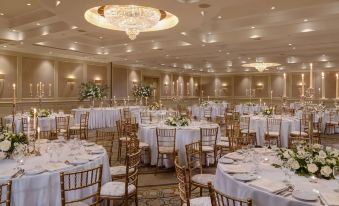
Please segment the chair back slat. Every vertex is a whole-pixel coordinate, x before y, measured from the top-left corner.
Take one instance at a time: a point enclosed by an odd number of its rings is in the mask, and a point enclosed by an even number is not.
[[[110,164],[112,159],[113,153],[113,147],[114,137],[114,133],[113,131],[109,131],[97,130],[96,133],[96,138],[95,140],[96,144],[101,145],[106,149],[107,154],[109,158],[109,162]]]
[[[157,128],[156,130],[157,140],[157,145],[159,150],[159,147],[164,147],[173,148],[173,152],[175,152],[176,133],[176,129],[161,128]]]
[[[175,160],[175,164],[176,178],[177,176],[179,194],[182,203],[187,203],[185,204],[188,206],[190,206],[189,195],[189,188],[186,175],[186,171],[184,167],[180,166],[179,162],[178,161],[178,157],[176,157]],[[180,204],[182,205],[184,204]]]
[[[218,132],[218,127],[214,127],[216,128],[200,128],[200,141],[202,146],[212,146],[216,145],[217,138]]]
[[[11,204],[11,196],[12,182],[10,179],[7,183],[1,184],[0,185],[0,205],[3,206],[10,206]]]
[[[210,181],[208,184],[209,193],[211,201],[211,205],[214,206],[233,206],[237,205],[244,206],[252,206],[252,200],[250,199],[245,200],[227,195],[213,188],[215,187],[213,186]]]

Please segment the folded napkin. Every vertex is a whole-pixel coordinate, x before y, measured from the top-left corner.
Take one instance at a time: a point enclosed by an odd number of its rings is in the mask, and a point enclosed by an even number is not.
[[[249,171],[249,170],[246,166],[242,165],[225,164],[221,164],[219,165],[224,172],[229,173],[248,173]]]
[[[64,163],[47,163],[47,164],[43,166],[43,168],[50,172],[53,171],[65,169],[69,167],[71,167],[71,165],[68,165]]]
[[[262,190],[272,193],[277,193],[281,191],[285,190],[289,187],[288,186],[280,182],[276,182],[266,179],[259,179],[250,183],[249,185]]]
[[[238,153],[234,152],[233,153],[229,153],[224,156],[224,157],[235,160],[243,160],[244,158],[244,156]]]
[[[320,192],[320,196],[321,200],[326,204],[324,205],[331,206],[339,206],[339,194],[336,192]]]

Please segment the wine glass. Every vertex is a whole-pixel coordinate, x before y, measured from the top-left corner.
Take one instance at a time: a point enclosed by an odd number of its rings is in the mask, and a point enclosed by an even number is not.
[[[17,166],[16,169],[19,170],[21,169],[20,166],[24,165],[25,159],[23,152],[18,150],[14,150],[12,154],[13,158],[16,162]]]
[[[339,185],[339,166],[335,166],[334,168],[333,166],[333,175],[334,177],[338,182]],[[339,187],[336,189],[334,190],[337,192],[339,192]]]

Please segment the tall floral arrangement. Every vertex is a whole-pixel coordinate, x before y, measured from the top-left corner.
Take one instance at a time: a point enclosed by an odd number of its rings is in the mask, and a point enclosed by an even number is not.
[[[92,82],[88,82],[86,83],[82,83],[80,89],[80,100],[91,99],[93,100],[94,99],[100,100],[101,99],[105,96],[106,96],[106,86],[96,85],[96,84]]]
[[[51,112],[47,109],[38,109],[37,112],[37,117],[49,117],[51,114]],[[34,115],[34,110],[32,107],[30,110],[30,116],[33,117]]]
[[[310,175],[314,175],[320,178],[329,179],[333,178],[333,166],[339,166],[339,151],[333,148],[329,147],[325,147],[325,149],[322,145],[316,144],[311,144],[307,145],[303,144],[293,149],[288,149],[282,148],[278,150],[278,157],[291,169],[295,170],[296,174],[304,176]]]
[[[28,144],[28,140],[27,135],[26,135],[23,133],[16,134],[11,132],[4,132],[0,133],[0,152],[6,154],[6,157],[9,157],[14,151],[19,150],[23,152]]]
[[[153,102],[153,103],[149,105],[149,110],[159,110],[160,108],[160,104],[157,102]]]
[[[165,121],[165,124],[171,126],[187,126],[189,125],[189,121],[190,121],[186,116],[180,115],[182,116],[178,116],[172,117],[173,116],[168,117]]]
[[[273,115],[273,108],[266,108],[268,109],[264,109],[264,111],[262,113],[263,115],[268,117]]]
[[[152,94],[152,88],[150,86],[138,85],[136,86],[134,86],[132,90],[132,93],[134,97],[139,98],[146,97],[150,97]]]

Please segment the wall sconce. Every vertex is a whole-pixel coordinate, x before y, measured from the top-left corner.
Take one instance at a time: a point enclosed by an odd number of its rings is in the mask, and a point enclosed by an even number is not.
[[[133,80],[132,82],[135,87],[137,84],[137,80]]]
[[[95,79],[94,82],[96,85],[102,85],[103,80],[99,79]]]
[[[264,88],[264,84],[261,82],[260,82],[256,84],[256,86],[258,90],[262,90]]]
[[[168,86],[168,82],[165,82],[164,85],[166,88]]]
[[[67,86],[70,86],[71,89],[73,89],[76,82],[76,79],[73,77],[67,77],[66,80]]]
[[[222,87],[228,87],[228,84],[226,83],[222,83]]]

